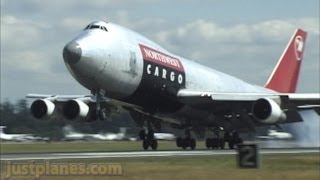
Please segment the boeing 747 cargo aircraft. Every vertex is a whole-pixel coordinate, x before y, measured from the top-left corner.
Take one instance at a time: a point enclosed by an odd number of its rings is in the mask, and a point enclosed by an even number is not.
[[[99,21],[91,23],[81,31],[79,35],[65,45],[63,52],[64,63],[71,74],[77,81],[91,92],[89,95],[72,96],[30,94],[26,97],[38,99],[31,104],[31,112],[35,118],[43,119],[58,114],[69,120],[82,119],[89,121],[100,119],[106,119],[113,112],[123,110],[128,111],[134,120],[141,128],[146,127],[147,131],[143,130],[138,134],[143,141],[143,149],[157,149],[158,143],[154,135],[155,131],[160,132],[162,123],[167,123],[173,127],[185,130],[185,137],[177,137],[176,142],[178,147],[195,149],[196,145],[195,139],[190,132],[201,133],[207,130],[214,132],[212,137],[206,138],[206,147],[211,148],[224,148],[227,142],[230,149],[242,141],[238,133],[254,131],[257,126],[270,125],[277,125],[281,123],[287,123],[298,122],[303,120],[298,112],[311,109],[319,113],[320,105],[320,95],[313,93],[295,93],[306,40],[307,33],[300,29],[296,30],[280,58],[264,87],[251,84],[237,78],[202,65],[170,52],[147,38],[124,27],[108,22]]]

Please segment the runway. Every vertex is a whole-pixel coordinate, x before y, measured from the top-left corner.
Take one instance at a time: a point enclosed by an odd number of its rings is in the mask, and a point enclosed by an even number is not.
[[[187,150],[183,151],[147,151],[125,152],[85,152],[77,153],[79,152],[73,153],[44,153],[12,154],[1,154],[1,161],[5,161],[12,160],[10,161],[27,160],[45,160],[78,159],[84,159],[107,158],[124,158],[147,157],[161,157],[184,156],[201,156],[208,155],[212,156],[227,155],[234,155],[237,153],[236,150],[202,150],[190,151]],[[311,153],[320,153],[319,148],[309,149],[302,148],[300,149],[260,149],[260,154],[290,154]]]

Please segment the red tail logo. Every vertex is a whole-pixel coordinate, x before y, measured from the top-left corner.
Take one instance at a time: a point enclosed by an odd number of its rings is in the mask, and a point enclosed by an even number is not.
[[[273,71],[267,82],[265,86],[266,88],[274,90],[278,92],[287,93],[292,93],[296,91],[296,88],[302,59],[307,33],[301,29],[297,29],[287,46],[285,50],[279,60],[277,65]]]

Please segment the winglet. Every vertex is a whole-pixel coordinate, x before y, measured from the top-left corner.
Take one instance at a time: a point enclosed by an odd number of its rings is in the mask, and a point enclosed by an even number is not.
[[[266,88],[271,89],[278,92],[285,93],[292,93],[296,91],[296,89],[300,68],[306,39],[307,33],[301,29],[297,29],[291,39],[273,71],[268,80],[265,86]]]

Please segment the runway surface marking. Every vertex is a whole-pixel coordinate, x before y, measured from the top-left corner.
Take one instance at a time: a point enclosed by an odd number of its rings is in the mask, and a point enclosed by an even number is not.
[[[147,151],[125,152],[102,152],[66,153],[49,153],[27,154],[1,154],[1,160],[5,161],[6,160],[12,160],[10,161],[19,160],[44,160],[65,159],[82,159],[105,158],[123,158],[146,157],[159,157],[182,156],[196,156],[211,155],[215,156],[220,155],[234,155],[237,153],[236,150],[213,150],[191,151],[185,150],[187,151]],[[261,149],[259,154],[289,154],[310,153],[320,153],[320,149]]]

